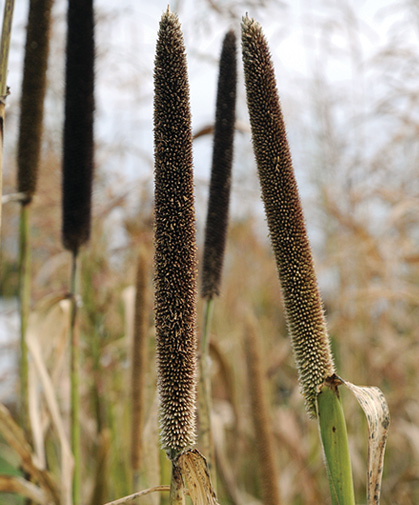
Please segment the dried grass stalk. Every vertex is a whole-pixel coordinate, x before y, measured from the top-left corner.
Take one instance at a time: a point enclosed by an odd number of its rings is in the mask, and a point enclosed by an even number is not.
[[[3,171],[3,151],[4,135],[5,113],[5,106],[8,93],[7,81],[8,63],[11,35],[14,6],[14,0],[6,0],[4,3],[2,30],[0,42],[0,194],[3,193],[2,187],[3,187],[2,177]],[[0,202],[0,244],[1,242],[2,203]]]
[[[251,412],[253,421],[259,472],[260,470],[262,496],[264,505],[281,505],[281,500],[278,479],[279,474],[278,467],[275,457],[275,443],[269,411],[266,372],[263,368],[263,361],[259,342],[253,324],[249,323],[246,332],[246,355],[248,378],[248,386],[251,403]]]
[[[131,382],[131,407],[132,411],[131,416],[131,466],[135,476],[141,470],[142,454],[142,435],[144,427],[144,419],[146,366],[147,342],[147,313],[146,309],[147,289],[147,263],[145,251],[141,250],[139,254],[136,278],[136,284],[134,325],[132,349]]]
[[[275,80],[274,70],[268,46],[259,24],[249,17],[244,17],[242,24],[242,43],[245,80],[253,143],[269,230],[283,293],[288,326],[291,336],[299,374],[300,382],[308,411],[312,417],[316,415],[315,401],[318,387],[335,372],[322,304],[317,285],[312,256],[297,187]]]
[[[155,87],[154,112],[155,168],[155,316],[157,347],[158,383],[161,405],[161,441],[172,460],[177,454],[195,444],[197,362],[196,317],[196,259],[195,224],[192,166],[192,138],[186,58],[181,28],[177,16],[168,10],[163,14],[160,24],[156,52],[154,77]]]

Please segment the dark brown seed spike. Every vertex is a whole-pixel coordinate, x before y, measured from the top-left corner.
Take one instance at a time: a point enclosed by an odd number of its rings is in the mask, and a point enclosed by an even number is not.
[[[158,383],[161,405],[161,436],[162,444],[172,457],[195,444],[195,413],[197,372],[196,351],[197,347],[196,330],[196,250],[192,158],[192,141],[186,57],[181,29],[177,16],[168,10],[161,18],[156,51],[154,78],[155,87],[154,110],[155,174],[155,315],[157,345]]]
[[[52,0],[30,0],[26,40],[22,87],[18,148],[17,158],[18,162],[18,191],[25,194],[25,203],[29,203],[36,190],[41,149],[41,141],[43,125],[44,102],[46,87],[46,78],[48,62]]]
[[[259,24],[246,16],[242,23],[242,41],[244,70],[253,144],[271,240],[283,293],[288,325],[291,336],[302,389],[308,410],[311,415],[316,416],[315,400],[318,386],[334,373],[334,367],[322,304],[317,285],[313,262],[287,140],[286,132],[276,86],[274,71],[268,46]]]
[[[65,115],[63,147],[63,219],[62,234],[64,247],[75,253],[89,239],[91,220],[91,200],[94,160],[93,128],[94,112],[94,23],[93,0],[69,0],[67,19],[68,24],[67,37],[66,79],[65,92]]]
[[[203,261],[202,290],[202,298],[210,298],[219,294],[227,232],[231,179],[231,170],[233,158],[233,144],[235,117],[236,89],[237,74],[236,67],[236,38],[233,31],[229,31],[225,36],[220,60],[213,150],[213,157],[211,174],[210,191],[206,227]]]

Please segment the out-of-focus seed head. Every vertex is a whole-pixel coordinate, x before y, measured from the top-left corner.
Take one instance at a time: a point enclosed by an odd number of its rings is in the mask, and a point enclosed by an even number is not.
[[[68,25],[67,34],[66,80],[65,89],[65,114],[63,148],[63,177],[62,181],[63,197],[63,212],[62,235],[64,247],[74,253],[89,239],[91,220],[91,200],[94,160],[94,139],[93,135],[94,109],[94,23],[93,0],[69,0],[67,18]]]
[[[155,192],[155,315],[157,346],[158,382],[161,406],[161,439],[163,448],[173,457],[195,444],[197,363],[196,358],[197,347],[196,330],[196,250],[192,160],[192,141],[186,56],[180,24],[177,16],[167,9],[161,19],[156,50],[154,77],[155,90],[154,103]]]
[[[220,60],[214,136],[213,153],[209,200],[206,226],[203,262],[202,287],[201,293],[203,298],[211,298],[215,295],[219,295],[227,231],[231,180],[231,170],[233,158],[233,144],[235,117],[236,91],[237,72],[236,67],[236,37],[233,31],[229,31],[225,36]]]
[[[36,190],[38,175],[38,171],[41,148],[41,142],[43,123],[44,99],[45,95],[50,33],[50,24],[52,0],[40,0],[30,2],[26,41],[22,87],[17,162],[18,160],[18,174],[17,179],[18,191],[25,194],[25,202],[29,203]]]
[[[299,374],[300,382],[308,411],[312,417],[316,415],[315,401],[318,387],[335,372],[322,304],[317,284],[310,247],[307,235],[284,124],[276,86],[273,66],[268,46],[259,24],[246,16],[242,23],[242,45],[245,80],[253,143],[269,230],[283,293],[288,326],[291,336]]]

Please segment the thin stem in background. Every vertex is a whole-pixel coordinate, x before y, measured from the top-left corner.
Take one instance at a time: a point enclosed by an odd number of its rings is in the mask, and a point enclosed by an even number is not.
[[[199,439],[202,452],[205,454],[210,472],[212,483],[215,489],[216,485],[216,472],[213,439],[211,425],[211,409],[212,405],[211,396],[211,386],[209,360],[209,354],[210,332],[214,301],[212,297],[205,300],[204,311],[204,322],[201,340],[200,374],[199,391]]]
[[[146,263],[147,263],[145,250],[142,248],[139,253],[136,280],[136,286],[134,310],[134,323],[132,349],[131,378],[131,453],[132,479],[133,491],[137,490],[141,481],[141,475],[143,455],[143,442],[142,438],[143,434],[145,414],[145,389],[147,366],[147,341],[146,312],[147,288]]]
[[[253,423],[257,458],[261,484],[261,491],[264,505],[279,505],[282,503],[278,481],[279,477],[279,471],[275,451],[275,442],[272,429],[272,422],[270,418],[266,373],[264,369],[264,362],[261,351],[261,345],[254,324],[249,321],[246,332],[246,353],[248,380],[248,390],[250,395],[251,411]]]
[[[0,196],[2,193],[2,179],[3,157],[4,130],[5,118],[5,104],[8,93],[7,86],[8,59],[9,55],[10,43],[14,6],[14,0],[6,0],[4,7],[2,30],[0,45]],[[1,242],[1,230],[2,210],[2,206],[0,201],[0,244]]]
[[[30,438],[30,429],[28,399],[28,353],[25,339],[30,308],[31,275],[30,266],[29,227],[29,214],[30,206],[21,204],[20,221],[19,246],[19,300],[20,322],[20,359],[19,363],[20,377],[20,410],[19,415],[21,426],[29,440]]]
[[[80,363],[80,351],[79,334],[76,327],[77,317],[77,261],[78,257],[77,253],[72,253],[72,259],[70,285],[70,295],[72,303],[71,308],[70,333],[69,337],[70,345],[70,370],[71,392],[71,446],[74,459],[73,494],[73,500],[74,504],[79,503],[81,479],[81,458],[80,435],[80,402],[79,385]]]

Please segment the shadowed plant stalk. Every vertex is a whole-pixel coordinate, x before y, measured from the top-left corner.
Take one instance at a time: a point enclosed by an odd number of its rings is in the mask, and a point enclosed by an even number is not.
[[[133,475],[133,490],[137,491],[141,481],[140,477],[142,468],[143,450],[142,432],[144,428],[145,408],[145,384],[147,368],[146,364],[147,350],[147,313],[146,309],[147,289],[146,285],[147,281],[146,270],[147,272],[147,262],[145,249],[141,248],[139,252],[136,279],[136,286],[134,314],[134,323],[132,349],[131,381],[131,463]]]
[[[320,417],[323,421],[332,412],[340,417],[340,438],[342,461],[334,461],[334,468],[326,461],[333,504],[354,505],[352,475],[347,444],[346,428],[335,379],[335,371],[322,304],[317,284],[312,257],[286,135],[284,122],[277,92],[273,66],[268,46],[259,24],[246,16],[242,23],[242,44],[245,81],[253,144],[270,235],[283,294],[286,316],[298,370],[300,383],[306,406],[311,417]],[[320,430],[324,448],[329,445],[331,434],[331,430]],[[338,476],[340,493],[338,497],[330,476]],[[321,392],[323,402],[317,401]]]
[[[20,363],[21,401],[20,411],[21,425],[25,431],[29,431],[28,406],[28,368],[25,336],[30,307],[30,259],[29,226],[30,203],[36,190],[39,166],[43,125],[44,104],[49,47],[51,10],[53,0],[31,0],[29,7],[22,86],[18,148],[17,158],[18,168],[17,182],[18,192],[22,195],[20,219],[19,273],[20,331],[21,352]]]
[[[67,20],[67,45],[65,95],[65,112],[63,149],[63,176],[62,180],[63,200],[62,238],[64,247],[72,253],[71,287],[72,311],[70,333],[71,415],[71,442],[74,459],[73,501],[78,504],[80,500],[81,470],[80,425],[80,407],[79,386],[80,364],[79,335],[76,327],[77,299],[78,254],[81,246],[88,241],[90,235],[91,217],[91,200],[94,160],[94,143],[93,132],[94,110],[94,15],[92,0],[70,0],[68,5]]]
[[[199,435],[201,448],[206,456],[215,484],[215,463],[210,419],[211,405],[211,386],[209,368],[209,350],[210,328],[214,297],[220,294],[221,279],[227,234],[231,180],[231,172],[233,157],[233,146],[235,115],[237,73],[236,64],[236,36],[232,30],[225,35],[220,59],[214,131],[213,154],[208,209],[206,223],[201,294],[205,301],[204,323],[201,344],[200,376],[199,415]]]
[[[8,94],[7,81],[8,63],[10,44],[12,25],[14,6],[14,0],[6,0],[4,4],[2,30],[0,44],[0,196],[2,193],[3,151],[5,116],[5,107],[6,99]],[[2,203],[0,200],[0,244],[1,242]]]
[[[248,383],[248,388],[250,396],[251,408],[254,430],[256,451],[261,482],[262,497],[264,505],[279,505],[282,503],[278,481],[279,475],[278,467],[275,457],[275,444],[269,412],[266,373],[264,369],[260,346],[254,323],[249,321],[246,328],[246,352]]]

